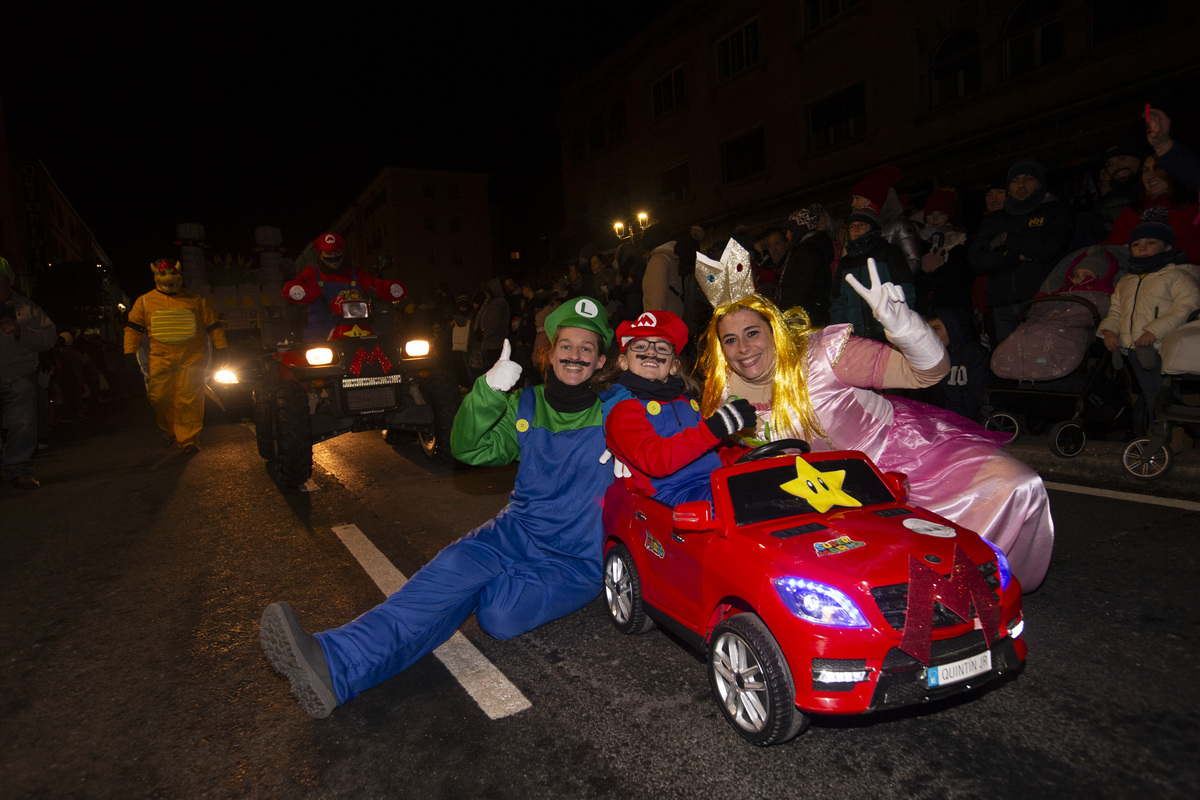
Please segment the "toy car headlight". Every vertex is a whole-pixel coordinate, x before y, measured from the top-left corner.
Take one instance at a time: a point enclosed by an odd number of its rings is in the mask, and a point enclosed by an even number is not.
[[[307,350],[305,356],[308,363],[315,366],[332,364],[333,358],[333,350],[327,347],[317,347]]]
[[[406,342],[404,348],[405,355],[412,357],[419,357],[428,355],[430,351],[430,345],[428,341],[423,339],[414,339]]]
[[[816,624],[845,628],[865,628],[870,626],[865,617],[852,600],[836,588],[817,582],[795,577],[782,577],[773,580],[775,589],[788,608],[800,618]]]
[[[226,368],[222,368],[213,375],[213,379],[218,383],[225,384],[235,384],[239,383],[238,376],[233,370]]]
[[[1007,588],[1011,579],[1011,569],[1007,558],[1000,548],[987,539],[982,540],[995,552],[999,572],[1001,588],[1002,590]]]
[[[346,301],[341,302],[342,316],[345,318],[366,319],[369,315],[369,308],[367,302],[355,301],[352,302]]]

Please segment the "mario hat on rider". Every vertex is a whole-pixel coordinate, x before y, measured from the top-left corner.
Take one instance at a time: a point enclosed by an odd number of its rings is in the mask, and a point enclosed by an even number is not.
[[[315,249],[319,252],[330,252],[341,251],[344,247],[344,241],[342,237],[335,233],[329,232],[318,237],[314,242]]]
[[[677,354],[688,344],[688,329],[681,319],[671,312],[657,310],[644,312],[635,321],[622,321],[618,327],[616,333],[620,351],[624,352],[628,344],[633,340],[650,337],[660,337],[672,343]]]
[[[565,301],[546,318],[544,326],[547,337],[553,340],[556,332],[560,327],[574,327],[592,331],[599,335],[605,349],[612,343],[613,333],[607,322],[607,315],[600,303],[591,297],[580,296]]]

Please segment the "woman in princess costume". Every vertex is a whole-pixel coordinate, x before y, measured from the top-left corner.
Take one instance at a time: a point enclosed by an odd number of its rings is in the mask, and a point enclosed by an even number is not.
[[[848,324],[815,329],[801,307],[783,312],[753,291],[749,254],[731,239],[719,263],[698,254],[696,276],[715,311],[704,337],[701,362],[706,384],[700,413],[708,417],[732,398],[747,398],[758,412],[757,439],[764,441],[801,437],[816,450],[860,450],[884,471],[899,471],[909,476],[909,501],[979,533],[1004,551],[1025,592],[1038,588],[1046,573],[1053,548],[1054,532],[1047,494],[1039,475],[998,446],[996,435],[949,411],[907,399],[881,395],[877,390],[935,385],[948,371],[946,350],[928,324],[906,305],[900,288],[880,282],[874,263],[869,264],[870,286],[865,287],[851,276],[847,278],[885,329],[890,344],[852,336]]]

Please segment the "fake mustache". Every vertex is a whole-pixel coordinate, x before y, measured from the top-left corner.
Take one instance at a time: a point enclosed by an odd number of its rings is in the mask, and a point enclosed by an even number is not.
[[[580,360],[560,359],[559,363],[565,366],[577,366],[582,368],[586,368],[590,366],[591,362],[584,361]]]
[[[635,354],[635,358],[641,362],[652,361],[659,364],[666,364],[667,358],[650,353],[645,354]]]

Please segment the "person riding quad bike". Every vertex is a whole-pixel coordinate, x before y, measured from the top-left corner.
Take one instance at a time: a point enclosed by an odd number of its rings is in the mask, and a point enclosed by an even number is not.
[[[337,233],[328,232],[315,239],[314,246],[319,256],[319,265],[306,267],[295,279],[284,284],[283,296],[288,302],[308,306],[307,322],[303,337],[304,341],[323,341],[329,338],[341,321],[341,314],[334,314],[332,307],[343,291],[356,290],[366,294],[373,293],[386,302],[396,302],[406,297],[407,291],[402,282],[374,277],[366,269],[360,270],[352,265],[347,268],[344,255],[344,240]]]

